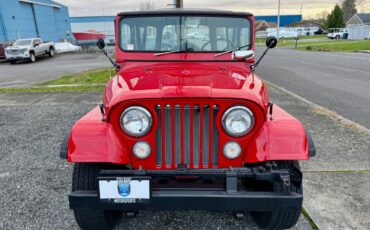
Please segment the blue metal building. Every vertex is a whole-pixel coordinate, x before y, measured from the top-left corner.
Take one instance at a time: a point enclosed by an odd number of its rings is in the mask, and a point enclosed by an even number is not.
[[[292,23],[297,22],[301,22],[302,20],[302,15],[281,15],[280,20],[280,27],[284,27]],[[278,15],[267,15],[265,16],[256,16],[256,20],[261,21],[272,22],[277,24],[278,17],[276,16]]]
[[[83,17],[72,17],[70,18],[72,26],[72,32],[81,32],[89,30],[97,30],[106,33],[108,37],[111,37],[111,39],[114,39],[114,22],[115,16],[87,16]],[[280,20],[280,27],[283,27],[295,22],[302,22],[302,15],[281,15]],[[269,22],[277,23],[277,15],[267,15],[265,16],[256,16],[256,20],[259,20]]]
[[[18,39],[35,37],[39,37],[46,41],[59,41],[65,39],[73,39],[73,36],[71,32],[71,28],[68,8],[65,6],[54,1],[48,0],[0,0],[0,42],[5,41],[13,41]]]

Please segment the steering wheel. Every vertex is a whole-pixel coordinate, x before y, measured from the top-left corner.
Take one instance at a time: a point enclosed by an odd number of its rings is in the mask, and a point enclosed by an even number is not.
[[[224,50],[226,50],[224,51],[228,50],[229,47],[231,47],[231,49],[235,49],[237,48],[235,44],[231,41],[227,39],[221,38],[215,38],[217,39],[210,40],[205,43],[201,48],[202,51],[204,51],[204,48],[208,45],[213,41],[215,40],[216,42],[219,41],[226,41],[227,43],[227,48],[226,46]]]

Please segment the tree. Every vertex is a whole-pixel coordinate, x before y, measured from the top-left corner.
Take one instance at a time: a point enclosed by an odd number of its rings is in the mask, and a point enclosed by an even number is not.
[[[344,15],[344,20],[347,21],[356,13],[357,13],[356,6],[356,0],[344,0],[342,4],[342,7]]]
[[[327,28],[343,28],[345,25],[343,14],[343,11],[339,5],[336,5],[331,13],[331,14],[328,15],[326,25]]]
[[[156,7],[154,2],[147,0],[149,1],[141,2],[140,6],[140,10],[143,11],[147,11],[155,9]]]

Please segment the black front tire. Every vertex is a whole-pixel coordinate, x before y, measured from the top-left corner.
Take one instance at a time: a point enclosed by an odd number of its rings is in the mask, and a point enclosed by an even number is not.
[[[50,48],[48,53],[49,57],[54,57],[55,53],[54,47],[53,49],[52,47]]]
[[[263,229],[272,229],[276,230],[283,229],[287,229],[292,227],[296,225],[300,216],[301,212],[301,208],[293,208],[289,210],[268,212],[257,212],[251,213],[253,219],[258,226]],[[280,161],[282,162],[277,162],[280,169],[288,169],[291,173],[294,167],[299,170],[300,170],[298,161]],[[294,178],[293,179],[291,175],[291,191],[297,193],[302,194],[302,178]],[[285,187],[280,183],[273,183],[273,190],[277,192],[285,192]]]
[[[74,209],[75,218],[77,223],[81,229],[86,230],[92,230],[96,229],[107,230],[113,229],[119,222],[121,218],[122,214],[121,212],[109,211],[105,211],[97,209],[91,208],[82,208],[78,209]],[[96,180],[99,170],[103,168],[103,166],[98,164],[88,164],[75,164],[74,166],[72,182],[72,191],[91,191],[91,190],[95,191],[98,189]]]
[[[36,61],[36,56],[32,51],[30,54],[30,58],[29,59],[31,63],[37,62]]]

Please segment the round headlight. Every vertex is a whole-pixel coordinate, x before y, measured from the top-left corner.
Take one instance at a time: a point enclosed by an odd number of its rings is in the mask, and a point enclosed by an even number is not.
[[[148,157],[149,156],[151,152],[151,148],[149,144],[146,142],[139,142],[135,144],[133,148],[133,152],[136,157],[140,159],[144,159]]]
[[[236,106],[227,110],[224,114],[222,120],[223,127],[226,132],[230,135],[234,137],[240,137],[245,135],[249,133],[253,127],[254,123],[254,118],[253,114],[248,108],[241,106]]]
[[[241,146],[236,142],[230,142],[226,143],[223,149],[223,155],[229,159],[235,159],[239,157],[241,153]]]
[[[143,136],[148,133],[151,127],[152,123],[152,118],[150,112],[144,108],[135,106],[136,107],[131,107],[125,110],[122,114],[120,120],[121,126],[124,131],[125,132],[130,135],[135,137],[139,137]]]

